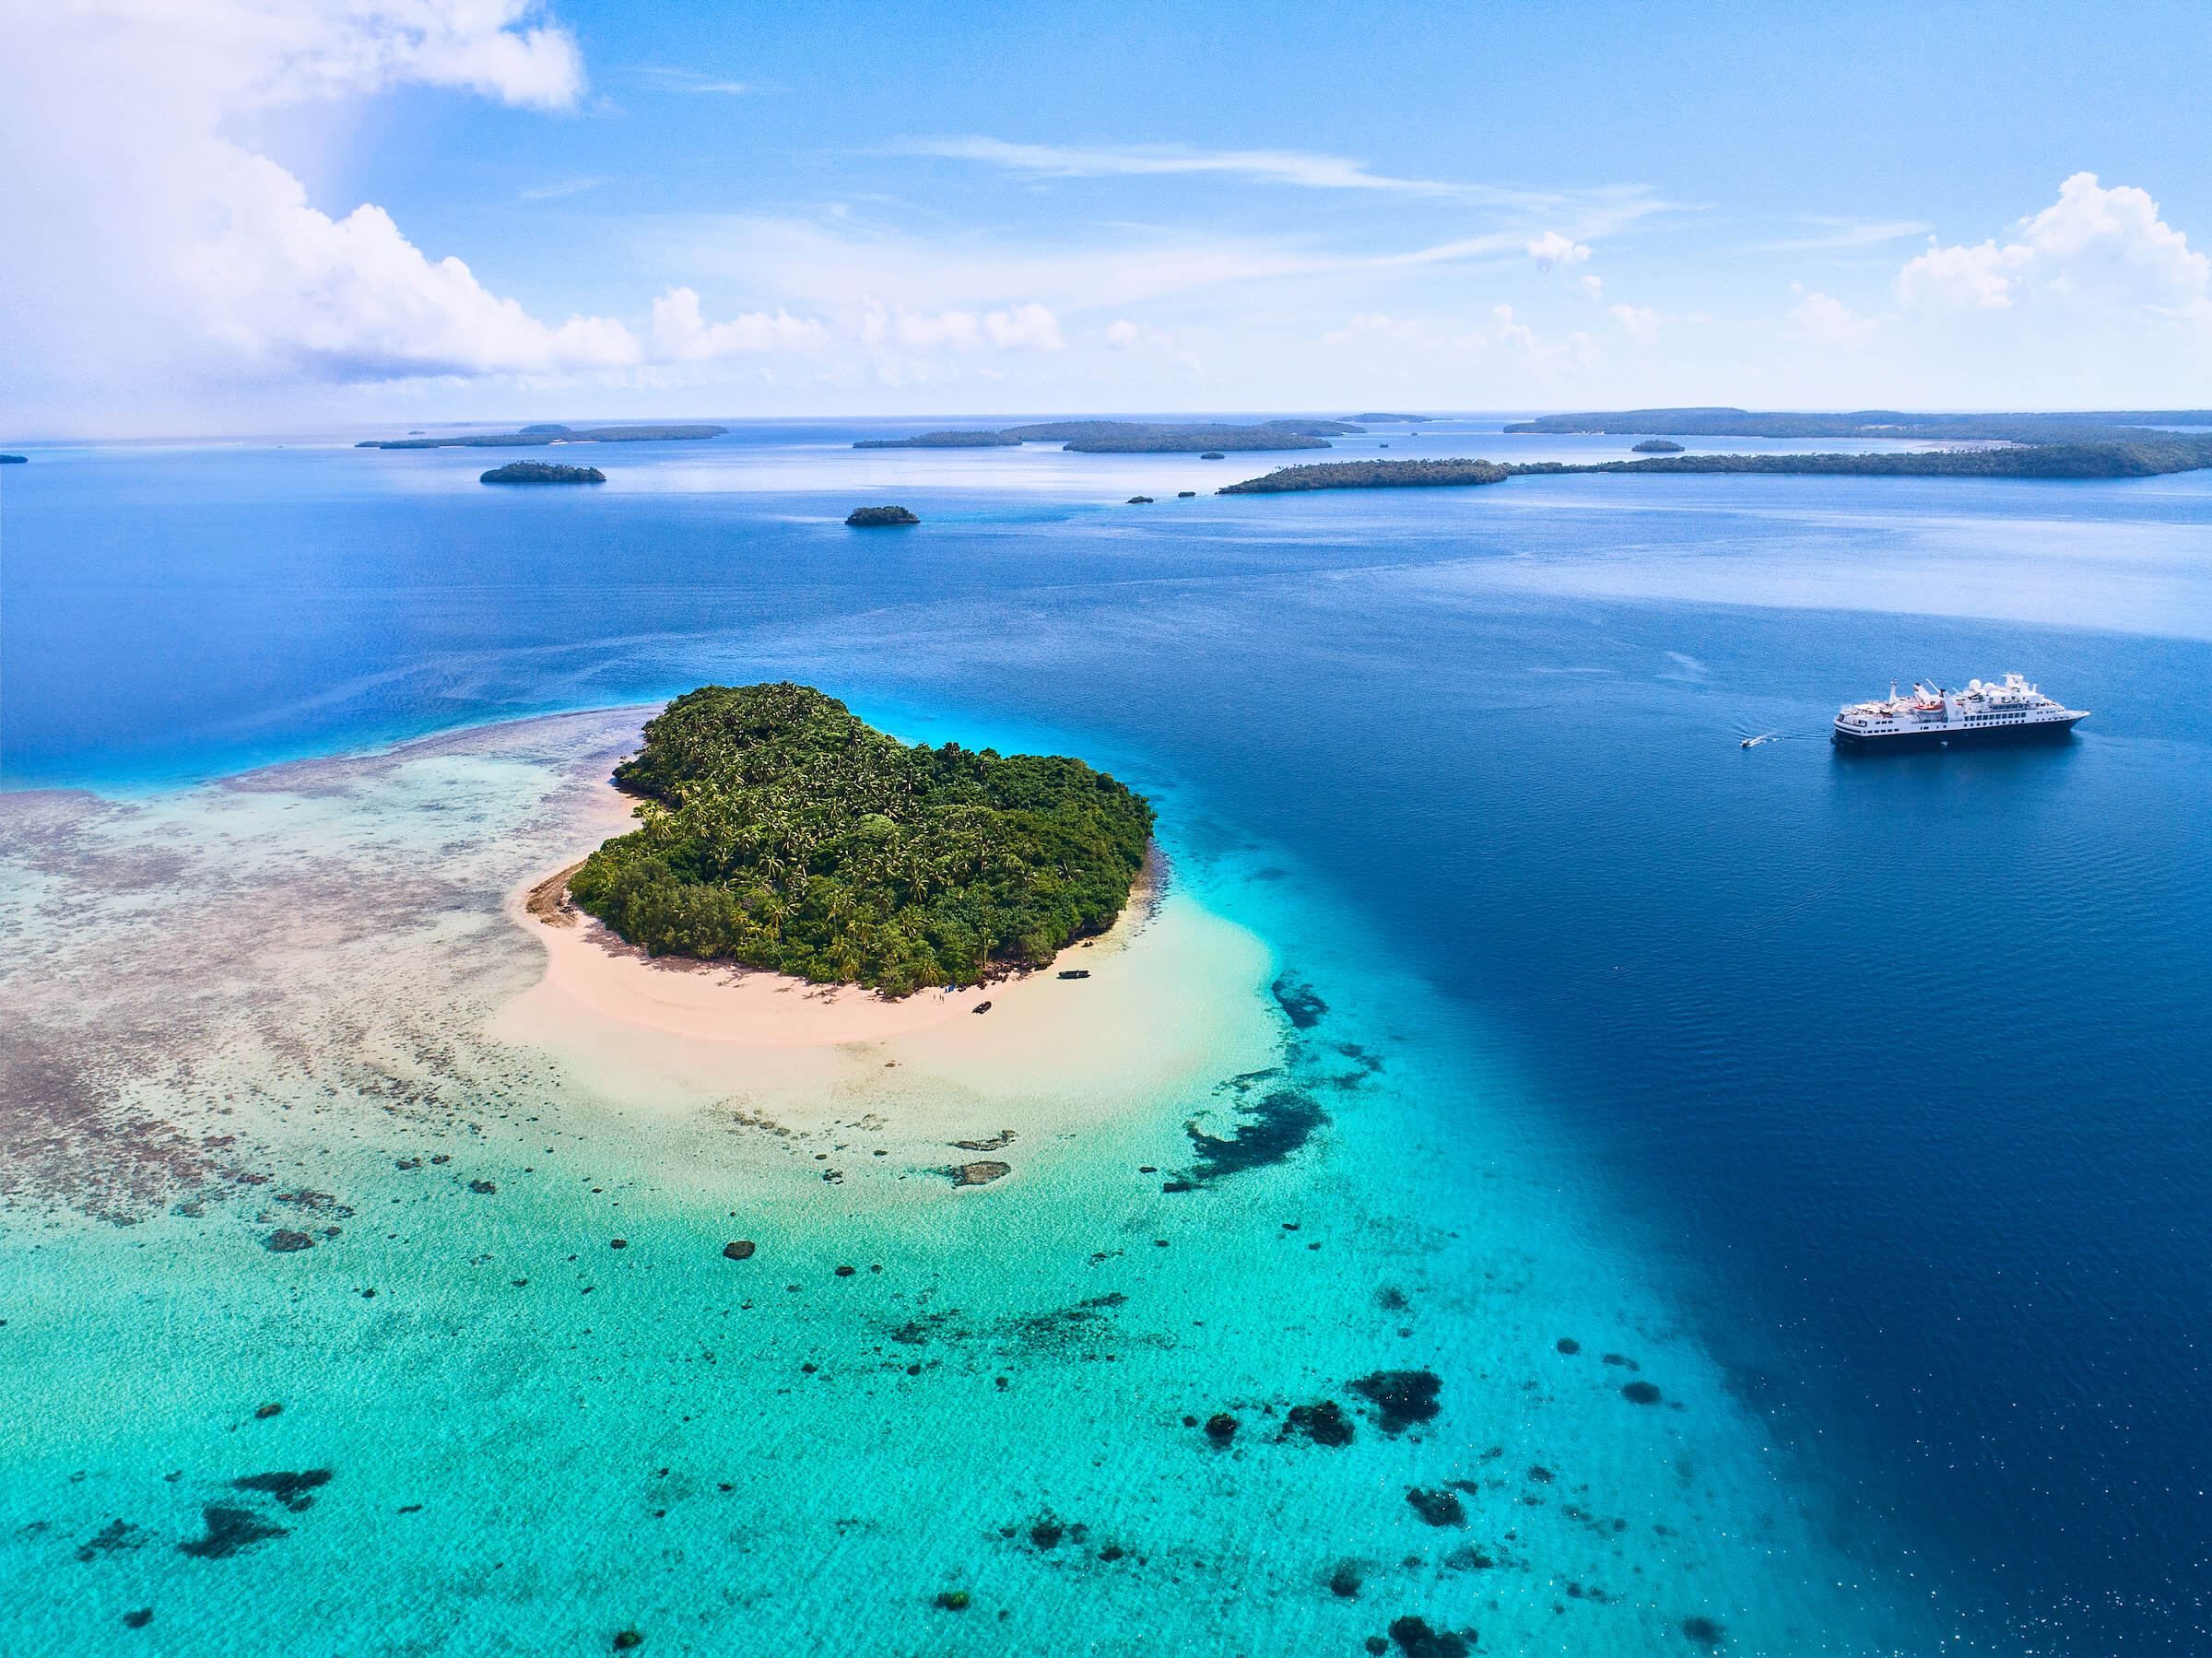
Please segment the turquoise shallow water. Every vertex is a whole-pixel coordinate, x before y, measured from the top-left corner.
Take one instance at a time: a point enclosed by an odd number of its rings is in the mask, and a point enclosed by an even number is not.
[[[6,847],[8,1140],[0,1367],[15,1398],[0,1533],[25,1634],[75,1650],[599,1651],[633,1623],[655,1650],[1355,1652],[1406,1615],[1509,1652],[2190,1651],[2202,1641],[2206,1064],[2194,1017],[2206,970],[2205,641],[2212,635],[2203,479],[2078,488],[1853,480],[1553,480],[1449,496],[1168,502],[1199,462],[1040,454],[855,459],[841,433],[757,429],[709,448],[641,457],[592,498],[488,501],[454,458],[327,450],[41,454],[5,481],[5,765]],[[206,788],[244,767],[769,674],[819,682],[904,735],[1082,751],[1157,795],[1181,904],[1248,929],[1274,967],[1220,1004],[1234,1041],[1181,1080],[1012,1150],[1013,1179],[955,1197],[900,1114],[855,1080],[834,1122],[782,1135],[672,1085],[656,1105],[487,1030],[537,968],[500,899],[575,845],[578,790],[634,732],[634,715],[494,727],[376,760],[329,760]],[[2097,713],[2071,748],[1853,768],[1806,736],[1870,684],[2010,667]],[[1171,1194],[1198,1146],[1273,1095],[1283,1158]],[[1401,1365],[1441,1377],[1440,1415],[1393,1437],[1346,1383]],[[1349,1447],[1276,1442],[1289,1407],[1330,1397],[1360,1413]],[[876,497],[908,500],[930,522],[911,539],[853,537],[834,520]],[[306,1191],[340,1236],[288,1256],[258,1247]],[[844,1164],[879,1106],[898,1153],[824,1183],[814,1151]],[[194,1556],[213,1508],[286,1532]],[[1265,987],[1279,970],[1327,1005],[1301,1029]],[[1182,1420],[1228,1406],[1245,1424],[1226,1453]],[[736,1228],[764,1242],[751,1278],[714,1252]],[[1462,1523],[1428,1525],[1406,1489],[1456,1496]],[[312,1488],[233,1481],[329,1468]]]

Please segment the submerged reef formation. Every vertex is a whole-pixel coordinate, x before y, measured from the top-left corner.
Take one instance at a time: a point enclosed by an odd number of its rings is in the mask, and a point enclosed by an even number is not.
[[[605,475],[596,468],[529,462],[514,462],[482,473],[479,481],[486,484],[597,484],[606,482]]]
[[[1077,758],[905,746],[863,723],[840,702],[811,688],[786,683],[692,690],[644,725],[644,748],[615,771],[618,784],[646,798],[641,829],[605,843],[571,877],[573,901],[650,954],[729,959],[815,981],[863,984],[895,998],[927,984],[973,984],[1006,971],[1045,965],[1072,940],[1105,931],[1121,913],[1146,859],[1154,814],[1144,797]]]
[[[922,521],[908,509],[898,505],[854,509],[843,522],[850,527],[897,527],[919,524]]]
[[[556,423],[528,426],[514,432],[410,437],[397,440],[364,441],[354,445],[358,448],[390,450],[427,449],[447,447],[500,447],[541,446],[558,443],[671,441],[699,441],[726,434],[728,428],[703,424],[642,425],[575,429]]]

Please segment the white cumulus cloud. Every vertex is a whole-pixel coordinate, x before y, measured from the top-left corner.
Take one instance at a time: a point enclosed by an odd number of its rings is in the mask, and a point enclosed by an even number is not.
[[[2094,174],[2084,171],[2064,181],[2056,203],[2016,226],[2015,236],[2001,244],[1993,239],[1977,245],[1934,246],[1906,264],[1894,281],[1898,300],[1917,309],[2005,311],[2036,298],[2102,301],[2212,323],[2212,258],[2189,247],[2186,236],[2165,222],[2153,197],[2131,186],[2102,187]]]
[[[1593,255],[1590,248],[1554,229],[1525,244],[1527,255],[1544,271],[1585,262]]]
[[[1879,320],[1857,314],[1847,305],[1827,294],[1793,284],[1793,290],[1801,297],[1787,317],[1796,336],[1825,346],[1859,346],[1870,341],[1880,329]]]
[[[699,295],[687,286],[670,289],[653,304],[649,339],[651,359],[660,362],[699,362],[742,355],[817,347],[828,342],[829,331],[819,321],[794,317],[785,312],[751,312],[711,326],[703,321]]]

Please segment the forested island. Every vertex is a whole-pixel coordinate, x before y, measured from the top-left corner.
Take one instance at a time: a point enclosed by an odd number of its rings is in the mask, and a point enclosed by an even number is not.
[[[897,504],[854,509],[843,522],[848,527],[899,527],[920,524],[921,520],[908,509]]]
[[[897,440],[876,439],[854,441],[853,448],[864,450],[900,449],[973,448],[1019,446],[1023,440],[994,431],[973,430],[941,430]]]
[[[596,468],[524,461],[511,463],[480,474],[480,482],[486,484],[600,484],[606,481],[605,475]]]
[[[1865,410],[1839,414],[1747,411],[1730,407],[1683,407],[1552,416],[1504,427],[1508,434],[1594,434],[1766,438],[1786,440],[1838,438],[2002,441],[2038,444],[2075,441],[2108,441],[2177,434],[2154,432],[2157,428],[2212,427],[2212,410],[2122,411],[1998,414],[1917,413],[1888,410]]]
[[[603,844],[569,880],[574,902],[649,954],[725,959],[823,982],[859,983],[895,998],[929,984],[973,984],[1006,972],[1046,965],[1070,941],[1106,930],[1124,909],[1146,858],[1155,814],[1144,797],[1078,759],[904,745],[860,722],[839,701],[810,687],[786,683],[694,689],[645,724],[643,749],[615,770],[617,785],[645,798],[641,829]]]
[[[706,424],[621,426],[577,429],[557,424],[540,424],[504,433],[410,437],[406,439],[359,441],[356,448],[392,450],[430,449],[447,447],[496,447],[543,446],[556,443],[674,441],[698,441],[724,435],[729,428]]]
[[[1632,453],[1650,454],[1679,453],[1684,452],[1685,445],[1662,438],[1652,438],[1632,445]]]
[[[1491,484],[1512,476],[1613,473],[1670,473],[1890,476],[1961,476],[2064,479],[2150,476],[2212,467],[2212,436],[2161,435],[2135,441],[2019,444],[1966,450],[1870,453],[1735,454],[1665,454],[1640,460],[1574,464],[1550,462],[1498,464],[1477,459],[1356,462],[1294,466],[1224,488],[1218,494],[1268,493],[1314,489],[1439,487]]]
[[[28,457],[23,455],[9,453],[0,453],[0,464],[28,464]]]
[[[1297,465],[1220,488],[1218,494],[1265,493],[1347,488],[1421,488],[1488,485],[1501,482],[1512,475],[1512,468],[1480,459],[1454,459],[1451,460],[1362,461]]]
[[[1339,421],[1281,419],[1247,427],[1096,420],[1034,424],[995,431],[939,431],[902,440],[865,440],[854,442],[855,449],[991,447],[1031,441],[1060,441],[1067,451],[1081,453],[1183,453],[1329,448],[1326,437],[1360,434],[1363,428]]]

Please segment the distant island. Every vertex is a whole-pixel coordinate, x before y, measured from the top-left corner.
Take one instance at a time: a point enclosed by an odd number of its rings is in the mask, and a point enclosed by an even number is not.
[[[1091,420],[1036,424],[994,431],[945,430],[901,440],[864,440],[854,442],[855,449],[992,447],[1032,441],[1058,441],[1075,453],[1183,453],[1328,448],[1327,437],[1360,434],[1362,428],[1344,422],[1282,418],[1248,427]]]
[[[392,450],[429,449],[447,447],[505,447],[550,445],[556,443],[705,440],[725,434],[729,429],[715,425],[645,425],[582,429],[549,424],[530,426],[512,432],[491,434],[462,434],[359,441],[356,448]]]
[[[1435,417],[1415,415],[1371,412],[1351,417],[1353,420],[1364,423],[1374,423],[1418,424],[1431,420]]]
[[[522,461],[511,463],[480,475],[480,482],[486,484],[600,484],[606,481],[605,475],[596,468]]]
[[[849,527],[894,527],[918,524],[922,521],[907,508],[897,505],[854,509],[843,522]]]
[[[2006,414],[1914,413],[1890,410],[1865,410],[1849,413],[1753,412],[1729,407],[1684,407],[1552,416],[1504,427],[1508,434],[1591,433],[1712,437],[1756,437],[1784,440],[1838,438],[1995,441],[2032,444],[2108,441],[2181,435],[2154,429],[2212,426],[2212,410],[2121,411]]]
[[[10,453],[0,454],[0,464],[27,464],[28,460],[27,456]]]
[[[993,431],[969,430],[941,430],[909,438],[892,440],[877,439],[854,441],[853,448],[865,450],[927,448],[973,448],[1019,446],[1023,440]]]
[[[1220,488],[1218,494],[1270,493],[1324,489],[1477,486],[1501,482],[1512,475],[1512,468],[1479,459],[1402,461],[1362,461],[1297,465]]]
[[[1632,445],[1632,453],[1679,453],[1684,452],[1685,446],[1664,438],[1652,438]]]
[[[1146,799],[1079,759],[903,745],[862,723],[839,701],[810,687],[787,683],[697,688],[645,724],[643,749],[614,772],[618,785],[646,799],[641,828],[601,845],[569,878],[572,901],[649,954],[724,959],[813,981],[866,985],[894,999],[926,985],[969,984],[1047,963],[1072,940],[1106,931],[1122,911],[1146,858],[1155,815]]]
[[[1574,464],[1550,462],[1499,464],[1478,459],[1341,463],[1290,467],[1217,490],[1220,494],[1265,493],[1312,489],[1437,487],[1490,484],[1514,476],[1615,473],[1669,473],[1889,476],[1959,476],[2066,479],[2148,476],[2212,467],[2212,436],[2165,435],[2164,439],[2007,445],[1967,450],[1855,453],[1745,454],[1664,454],[1642,460]]]

